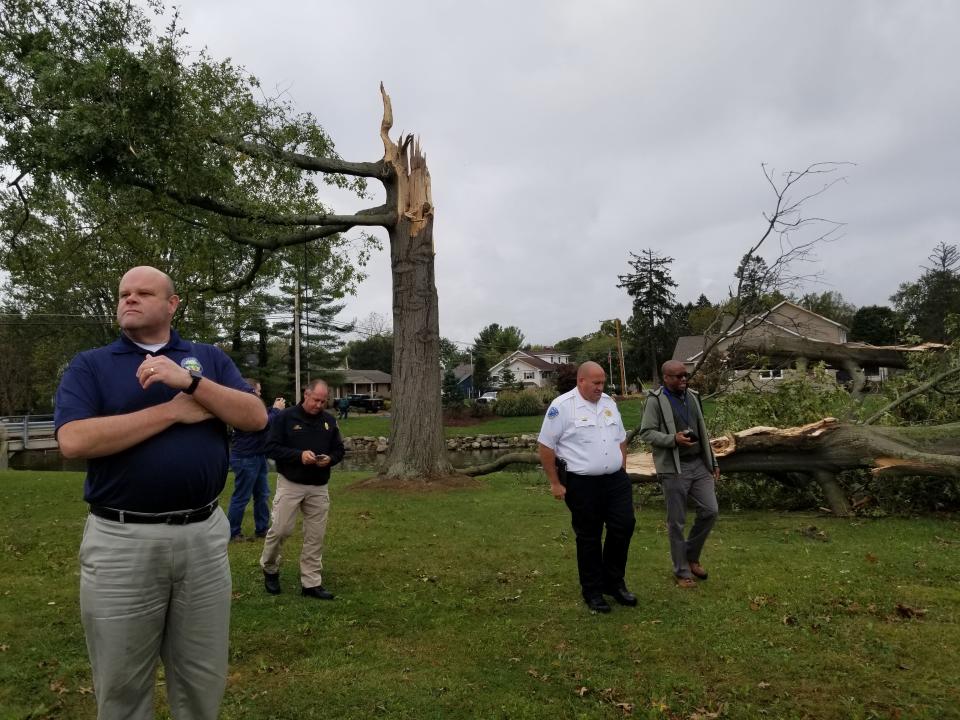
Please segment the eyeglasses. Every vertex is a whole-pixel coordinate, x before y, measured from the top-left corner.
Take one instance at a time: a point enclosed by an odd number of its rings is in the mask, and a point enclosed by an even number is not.
[[[689,374],[685,372],[684,373],[676,374],[665,374],[665,377],[674,377],[680,379],[685,379],[689,378]]]

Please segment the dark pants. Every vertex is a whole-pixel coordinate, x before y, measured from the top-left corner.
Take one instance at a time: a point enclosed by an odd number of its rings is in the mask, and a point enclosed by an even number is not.
[[[608,475],[590,476],[567,473],[565,501],[571,513],[573,529],[576,537],[578,572],[584,598],[596,597],[606,591],[623,587],[629,546],[635,525],[631,482],[624,469]],[[605,542],[602,535],[606,525]]]
[[[658,478],[661,482],[667,510],[667,524],[674,575],[685,579],[693,577],[689,567],[690,562],[699,562],[703,547],[717,519],[718,506],[713,475],[700,458],[681,460],[681,474],[670,473],[658,474]],[[684,537],[688,498],[692,498],[696,506],[696,519],[688,537]]]
[[[245,509],[252,496],[254,500],[254,511],[255,533],[259,536],[265,535],[269,526],[270,517],[269,500],[268,467],[265,455],[257,455],[253,456],[231,456],[230,465],[235,475],[235,486],[228,510],[228,516],[232,537],[240,536],[241,526]]]

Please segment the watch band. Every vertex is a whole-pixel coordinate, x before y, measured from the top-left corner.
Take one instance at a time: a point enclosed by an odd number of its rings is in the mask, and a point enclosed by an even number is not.
[[[185,389],[183,391],[185,394],[192,395],[195,391],[199,384],[203,376],[199,372],[195,371],[190,371],[191,378],[191,382],[189,386]]]

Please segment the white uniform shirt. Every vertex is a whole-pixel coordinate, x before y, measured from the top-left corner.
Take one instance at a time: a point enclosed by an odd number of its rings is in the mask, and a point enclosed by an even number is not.
[[[626,432],[616,404],[610,396],[603,394],[597,404],[589,403],[581,397],[577,387],[553,400],[547,412],[537,441],[553,450],[557,456],[566,460],[568,472],[586,475],[602,475],[614,473],[622,467],[623,461],[620,445],[626,438]]]

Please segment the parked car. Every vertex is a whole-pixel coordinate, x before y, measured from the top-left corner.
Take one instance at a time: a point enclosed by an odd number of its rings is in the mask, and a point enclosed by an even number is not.
[[[477,398],[477,402],[482,403],[492,403],[496,401],[497,395],[497,391],[492,391],[488,392],[484,392],[481,396]]]
[[[384,408],[384,399],[368,394],[349,394],[350,407],[365,411],[368,413],[381,412]]]

